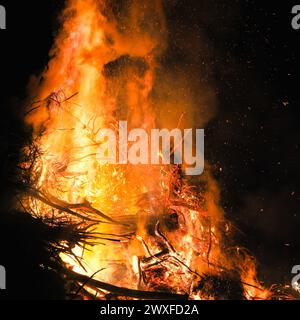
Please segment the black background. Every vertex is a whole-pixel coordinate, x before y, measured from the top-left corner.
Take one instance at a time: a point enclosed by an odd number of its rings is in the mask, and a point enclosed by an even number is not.
[[[258,259],[261,279],[268,283],[290,283],[292,266],[300,263],[300,241],[299,237],[300,217],[299,207],[300,199],[299,146],[300,129],[299,122],[300,86],[300,32],[291,28],[291,9],[297,1],[237,1],[179,0],[170,6],[166,3],[168,23],[174,38],[180,40],[187,33],[204,33],[208,49],[198,56],[209,66],[204,80],[213,84],[218,100],[218,112],[206,129],[206,157],[213,165],[214,171],[222,190],[222,204],[227,217],[242,231],[239,241],[247,247]],[[0,4],[5,5],[7,12],[7,30],[0,30],[0,200],[4,211],[13,190],[8,188],[10,177],[9,169],[13,167],[18,146],[14,138],[23,134],[22,123],[19,116],[30,75],[40,73],[47,63],[49,50],[58,27],[56,17],[63,5],[63,1],[53,0],[34,1],[0,0]],[[1,247],[10,245],[10,239],[25,236],[0,226],[1,238]],[[12,257],[21,269],[25,259],[31,260],[31,252],[21,253],[22,259],[18,259],[19,247],[11,247]]]

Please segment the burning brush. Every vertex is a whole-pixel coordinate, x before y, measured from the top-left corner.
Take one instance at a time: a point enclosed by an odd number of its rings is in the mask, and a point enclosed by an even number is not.
[[[115,128],[119,119],[127,119],[130,128],[142,128],[147,131],[159,126],[182,128],[191,119],[179,121],[180,115],[167,116],[172,99],[167,98],[172,90],[171,79],[168,90],[161,84],[158,74],[163,73],[163,67],[159,62],[166,47],[166,22],[161,1],[133,1],[129,3],[117,4],[112,1],[96,0],[69,0],[61,17],[62,27],[54,46],[48,68],[34,87],[34,101],[26,111],[26,121],[33,129],[33,141],[24,147],[21,162],[18,169],[18,209],[31,214],[55,234],[48,242],[52,257],[44,268],[51,268],[64,277],[71,298],[108,299],[271,299],[275,292],[265,289],[257,279],[255,261],[246,250],[232,245],[232,226],[225,218],[219,204],[219,189],[207,166],[204,174],[192,185],[189,179],[183,175],[183,168],[179,165],[124,165],[102,164],[97,161],[97,151],[101,143],[96,139],[100,128]]]

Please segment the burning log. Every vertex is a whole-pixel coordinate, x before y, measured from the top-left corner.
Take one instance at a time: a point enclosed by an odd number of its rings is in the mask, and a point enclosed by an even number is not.
[[[86,285],[110,292],[111,293],[116,296],[150,300],[184,300],[188,299],[188,295],[184,295],[168,293],[164,292],[156,292],[136,290],[125,288],[120,287],[109,284],[90,278],[90,277],[79,274],[67,269],[61,271],[66,275],[66,277],[71,280],[74,280],[80,283],[85,283]]]
[[[218,275],[202,275],[201,279],[197,285],[193,289],[194,292],[200,291],[203,296],[207,299],[222,300],[245,300],[243,285],[242,287],[241,280],[238,275],[230,274],[224,272]]]

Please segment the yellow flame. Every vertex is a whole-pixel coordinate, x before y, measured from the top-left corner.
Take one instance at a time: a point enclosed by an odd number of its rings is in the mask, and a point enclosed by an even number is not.
[[[178,125],[178,118],[174,121],[161,111],[171,107],[164,100],[152,96],[158,86],[165,88],[166,84],[160,84],[156,75],[160,67],[157,59],[166,47],[166,24],[161,1],[133,1],[130,7],[116,15],[104,0],[69,0],[62,16],[62,28],[55,42],[50,63],[43,75],[43,82],[34,93],[36,103],[25,120],[33,126],[42,154],[34,169],[40,175],[35,187],[56,201],[71,204],[87,204],[92,208],[102,212],[120,223],[98,223],[95,230],[105,238],[121,235],[121,242],[112,242],[99,238],[100,243],[93,246],[75,247],[73,251],[82,260],[82,265],[69,256],[61,255],[65,262],[77,272],[90,275],[104,268],[95,278],[130,288],[151,290],[164,286],[174,292],[185,293],[190,291],[204,273],[217,274],[221,269],[238,270],[244,282],[260,288],[245,286],[247,297],[267,297],[266,291],[257,283],[254,261],[245,269],[247,262],[239,260],[238,255],[229,258],[221,244],[223,236],[219,226],[224,217],[219,204],[219,188],[207,169],[200,179],[206,186],[201,193],[194,191],[172,166],[160,166],[102,165],[97,162],[96,156],[98,145],[96,135],[100,128],[115,128],[118,120],[127,120],[131,128],[139,127],[149,130],[160,123],[173,127]],[[43,202],[29,198],[26,205],[42,217],[53,216],[53,209]],[[189,293],[195,299],[208,299],[199,291]],[[59,211],[55,213],[63,219],[77,219]],[[144,280],[140,280],[141,269],[144,274]],[[229,233],[229,225],[224,229]],[[164,249],[167,253],[159,255]]]

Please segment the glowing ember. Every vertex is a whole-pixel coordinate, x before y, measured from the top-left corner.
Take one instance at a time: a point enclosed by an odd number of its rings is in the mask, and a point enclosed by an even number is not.
[[[254,298],[265,299],[270,297],[270,292],[264,289],[256,279],[255,261],[244,249],[228,247],[232,231],[231,225],[224,219],[223,212],[219,205],[219,190],[207,167],[193,187],[182,173],[182,167],[173,165],[117,165],[101,164],[96,160],[99,143],[96,138],[100,128],[111,128],[117,130],[118,122],[126,120],[130,129],[143,127],[147,132],[160,126],[183,129],[189,120],[164,114],[166,101],[156,93],[163,88],[156,75],[160,69],[159,58],[166,46],[166,24],[161,1],[135,1],[125,10],[116,10],[110,1],[92,0],[69,0],[62,16],[63,26],[56,40],[49,66],[43,75],[43,81],[34,90],[34,101],[27,113],[26,122],[34,127],[34,160],[30,167],[32,188],[29,196],[24,196],[23,203],[27,210],[51,223],[53,220],[77,224],[94,235],[92,243],[81,243],[73,249],[73,253],[61,255],[68,268],[76,272],[113,285],[137,290],[188,294],[191,299]],[[97,298],[104,298],[107,291],[101,291],[90,285],[88,291],[97,294]],[[28,157],[32,156],[32,147],[23,151]],[[25,162],[21,165],[28,168],[29,164]],[[228,294],[231,289],[237,296]]]

